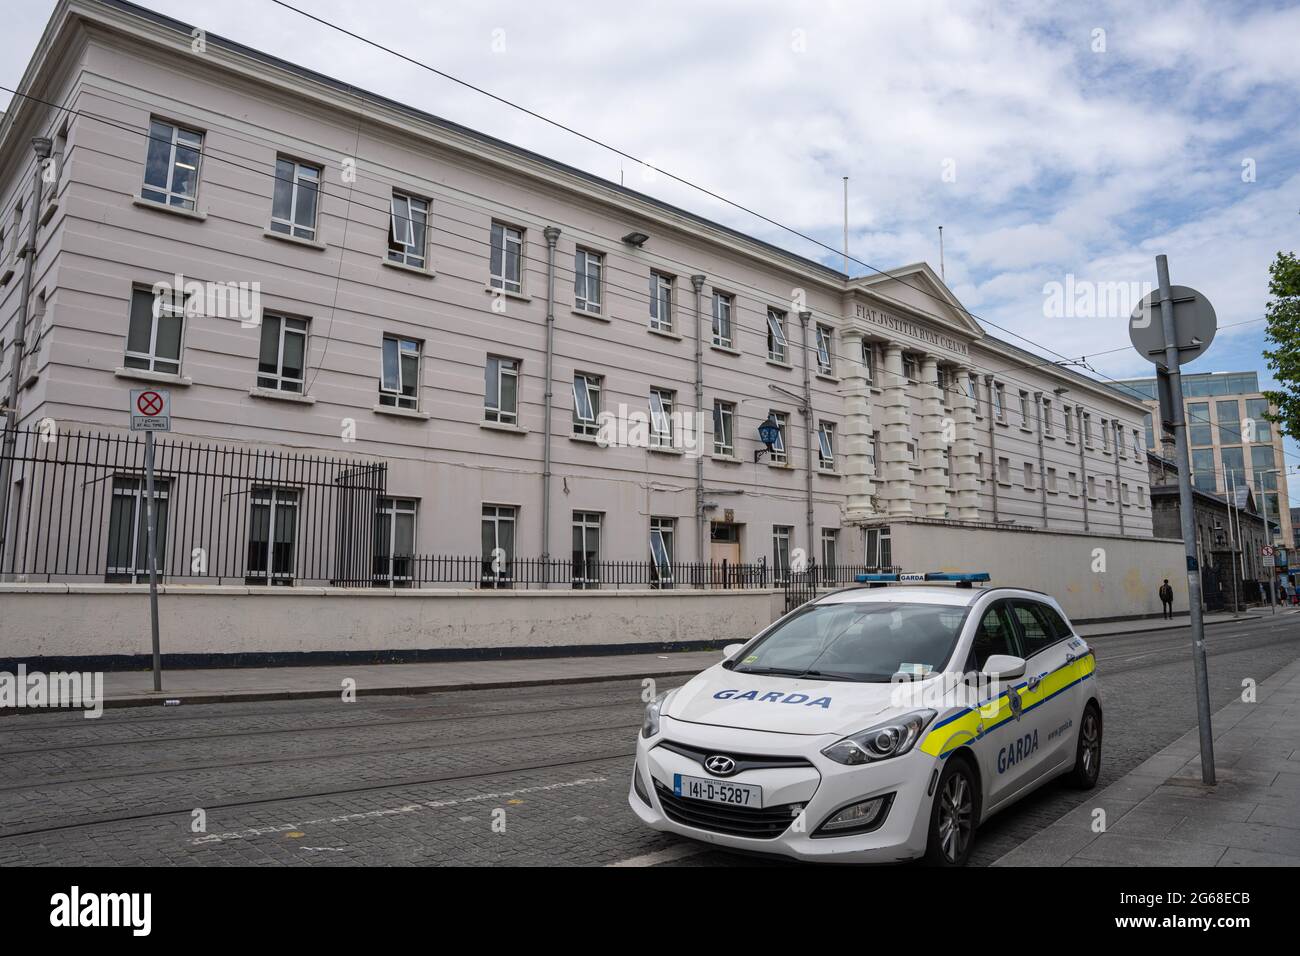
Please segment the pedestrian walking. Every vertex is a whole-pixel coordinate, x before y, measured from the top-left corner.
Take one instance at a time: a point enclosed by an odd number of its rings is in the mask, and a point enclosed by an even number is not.
[[[1174,595],[1173,590],[1168,579],[1164,579],[1163,583],[1159,589],[1158,594],[1162,604],[1163,616],[1164,619],[1172,619],[1172,610]]]

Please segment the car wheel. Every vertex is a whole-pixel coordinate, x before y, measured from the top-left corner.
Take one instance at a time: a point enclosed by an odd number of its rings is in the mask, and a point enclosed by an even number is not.
[[[949,758],[937,784],[931,817],[925,862],[940,866],[961,866],[967,862],[974,840],[978,798],[977,785],[969,764],[961,758]]]
[[[1099,777],[1102,752],[1102,733],[1103,729],[1101,712],[1095,704],[1089,703],[1084,712],[1081,721],[1076,754],[1076,763],[1068,778],[1070,785],[1080,790],[1090,790],[1095,786]]]

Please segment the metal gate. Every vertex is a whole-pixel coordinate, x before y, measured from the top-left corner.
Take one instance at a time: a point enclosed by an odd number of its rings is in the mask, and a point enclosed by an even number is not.
[[[858,575],[868,573],[889,573],[899,571],[897,567],[852,566],[840,565],[822,568],[813,563],[805,571],[787,571],[783,581],[786,614],[828,591],[854,584]]]
[[[817,596],[818,570],[815,565],[811,565],[805,572],[788,572],[784,581],[785,613],[789,612],[813,599]]]

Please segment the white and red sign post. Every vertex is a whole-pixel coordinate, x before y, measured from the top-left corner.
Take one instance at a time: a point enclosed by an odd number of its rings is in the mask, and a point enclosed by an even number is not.
[[[163,389],[148,389],[130,390],[130,431],[145,431],[146,467],[146,518],[149,573],[153,680],[154,692],[162,691],[157,579],[157,511],[155,493],[154,460],[154,431],[171,431],[170,391]]]

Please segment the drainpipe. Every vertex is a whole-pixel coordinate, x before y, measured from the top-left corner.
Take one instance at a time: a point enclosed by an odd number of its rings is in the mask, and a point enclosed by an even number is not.
[[[547,298],[543,441],[544,445],[542,523],[542,557],[544,561],[549,559],[549,544],[551,501],[551,465],[552,437],[551,432],[553,393],[553,369],[555,314],[555,257],[557,242],[562,230],[550,224],[543,231],[547,244]]]
[[[803,356],[803,406],[801,410],[805,418],[805,456],[806,460],[805,479],[806,515],[808,550],[811,555],[816,555],[816,542],[814,536],[814,528],[812,444],[812,434],[814,426],[814,419],[811,396],[808,338],[809,324],[811,317],[811,311],[801,311],[799,315],[801,326],[801,349]]]
[[[1041,515],[1044,529],[1049,526],[1048,515],[1045,462],[1043,393],[1037,390],[1033,395],[1037,413],[1037,438]]]
[[[1122,494],[1121,471],[1120,465],[1122,444],[1124,437],[1123,429],[1118,420],[1113,420],[1112,425],[1115,443],[1115,488],[1118,516],[1119,532],[1122,536],[1125,532],[1123,508],[1124,504]]]
[[[702,274],[694,274],[690,278],[694,291],[695,329],[695,406],[697,411],[696,438],[697,443],[702,442],[702,425],[704,421],[703,398],[703,366],[701,298],[703,285],[706,277]],[[705,561],[705,515],[703,446],[696,449],[695,474],[696,547],[697,559],[702,565]]]
[[[1084,431],[1084,413],[1081,408],[1076,408],[1079,456],[1081,483],[1081,498],[1083,506],[1083,519],[1085,532],[1090,530],[1088,502],[1088,479],[1085,450],[1086,438]]]
[[[994,404],[994,379],[992,375],[985,375],[984,379],[988,396],[987,417],[988,425],[990,456],[990,485],[992,492],[991,501],[993,522],[998,523],[1000,519],[999,514],[998,468],[996,452],[996,436]]]
[[[37,233],[40,209],[43,164],[52,154],[52,141],[46,137],[34,137],[31,143],[37,162],[33,174],[33,192],[19,305],[15,324],[8,398],[5,407],[4,453],[0,457],[0,565],[3,564],[9,537],[9,514],[12,495],[11,480],[13,463],[16,453],[17,408],[21,381],[21,364],[26,345],[25,339],[29,302],[37,248]],[[14,511],[15,525],[18,516]]]

